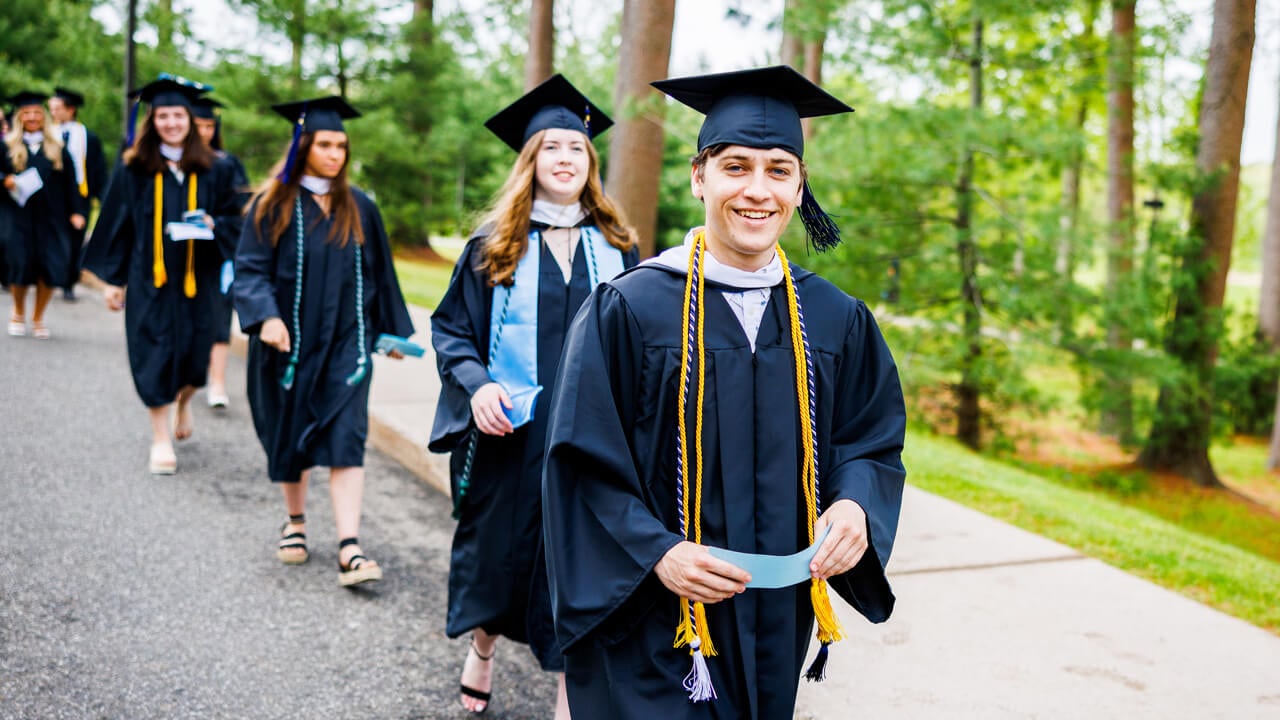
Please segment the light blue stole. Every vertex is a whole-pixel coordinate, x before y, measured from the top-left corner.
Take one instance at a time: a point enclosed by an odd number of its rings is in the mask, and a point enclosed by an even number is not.
[[[537,383],[538,331],[538,290],[542,250],[541,233],[533,230],[529,235],[527,248],[516,268],[511,286],[498,285],[494,289],[490,326],[490,360],[488,370],[490,378],[505,389],[514,406],[506,412],[514,427],[521,427],[533,418],[537,396],[543,388]],[[615,277],[624,270],[622,252],[608,243],[601,232],[593,226],[582,226],[579,250],[585,252],[589,285],[593,289],[601,282]]]

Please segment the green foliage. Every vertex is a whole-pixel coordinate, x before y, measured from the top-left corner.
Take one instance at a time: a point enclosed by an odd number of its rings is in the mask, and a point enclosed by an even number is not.
[[[1280,354],[1267,347],[1266,343],[1259,340],[1256,333],[1256,315],[1247,314],[1229,323],[1232,329],[1220,342],[1218,361],[1214,368],[1214,425],[1216,434],[1268,435],[1271,428],[1276,404],[1277,384],[1280,379]]]

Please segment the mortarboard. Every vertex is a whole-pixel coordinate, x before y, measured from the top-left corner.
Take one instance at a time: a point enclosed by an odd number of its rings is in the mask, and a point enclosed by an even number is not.
[[[193,114],[196,118],[207,119],[216,119],[215,109],[226,107],[218,100],[203,95],[192,100],[191,105]]]
[[[591,138],[601,134],[614,124],[610,118],[560,74],[556,74],[487,120],[485,126],[518,154],[532,135],[546,129],[566,129],[580,131]]]
[[[54,96],[60,99],[67,105],[78,109],[84,105],[85,100],[83,95],[73,90],[62,87],[55,87],[54,92]]]
[[[655,81],[651,85],[676,100],[706,115],[698,136],[698,152],[721,143],[763,149],[781,148],[803,159],[804,139],[801,118],[853,112],[853,108],[831,95],[789,66],[781,65],[763,68]],[[806,181],[799,211],[810,241],[821,251],[840,243],[839,229],[817,203]]]
[[[328,96],[320,98],[272,105],[272,110],[292,123],[294,127],[293,138],[286,159],[285,166],[277,179],[285,183],[289,182],[296,162],[296,156],[301,133],[306,132],[311,133],[324,130],[342,132],[346,132],[343,120],[361,117],[360,113],[339,96]]]
[[[214,87],[167,73],[161,73],[156,80],[130,92],[129,96],[133,101],[131,108],[126,145],[131,146],[134,140],[137,114],[140,102],[148,103],[151,108],[181,106],[192,112],[192,101],[201,94],[211,91]]]
[[[23,90],[8,98],[12,110],[10,111],[33,105],[43,105],[49,96],[45,93],[29,90]]]

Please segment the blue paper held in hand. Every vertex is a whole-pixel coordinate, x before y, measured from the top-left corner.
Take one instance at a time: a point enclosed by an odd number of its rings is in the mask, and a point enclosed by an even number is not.
[[[375,351],[384,354],[394,351],[398,351],[405,356],[422,357],[425,351],[423,347],[407,340],[405,338],[384,333],[379,335],[376,341],[375,347]]]
[[[822,543],[831,530],[829,525],[810,547],[791,555],[771,555],[747,553],[712,547],[708,548],[713,557],[726,561],[748,572],[752,580],[746,584],[750,588],[782,588],[808,581],[812,576],[809,566]]]
[[[220,274],[220,290],[223,295],[229,295],[234,278],[234,261],[230,260],[225,260],[221,267]]]

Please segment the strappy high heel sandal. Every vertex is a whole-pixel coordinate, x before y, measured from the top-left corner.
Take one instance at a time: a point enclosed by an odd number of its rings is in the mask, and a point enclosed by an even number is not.
[[[460,693],[464,696],[472,698],[483,703],[478,710],[468,710],[473,714],[479,715],[484,713],[488,708],[492,693],[478,690],[471,687],[463,683],[460,683]],[[493,658],[496,650],[487,655],[481,654],[475,642],[474,634],[472,635],[469,647],[468,653],[474,653],[477,658],[483,662],[490,662]]]
[[[310,556],[307,548],[305,532],[284,533],[290,525],[303,525],[305,521],[305,514],[289,515],[289,521],[284,524],[281,529],[281,537],[278,544],[277,557],[282,563],[289,565],[298,565],[306,563]]]
[[[339,582],[344,588],[368,582],[381,580],[383,576],[382,568],[375,562],[370,560],[362,554],[356,554],[350,558],[346,564],[342,562],[340,556],[338,561],[339,575]],[[339,544],[339,557],[343,548],[350,545],[359,545],[358,538],[350,537],[341,540]]]

